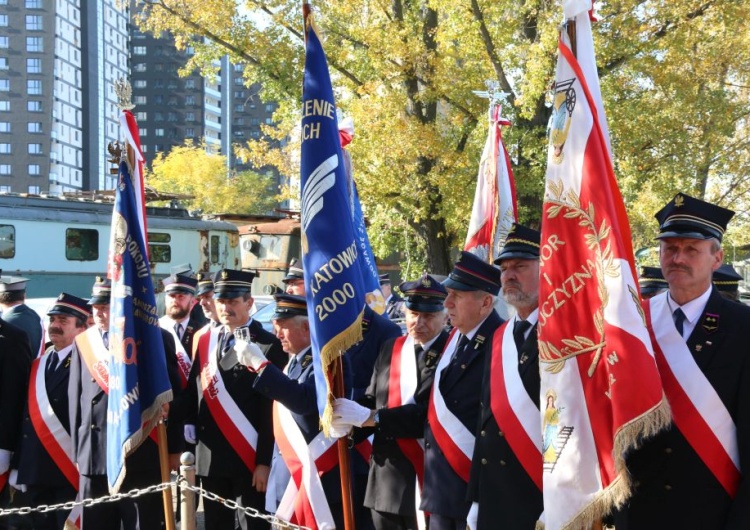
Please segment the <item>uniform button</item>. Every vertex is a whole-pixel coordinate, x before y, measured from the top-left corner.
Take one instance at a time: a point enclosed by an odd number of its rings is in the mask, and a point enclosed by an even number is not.
[[[460,402],[457,400],[453,400],[454,405],[455,404],[457,404]]]
[[[504,437],[504,433],[503,431],[499,431],[498,433],[499,437]]]
[[[98,400],[95,398],[93,398],[91,403],[94,404],[94,405],[98,403]]]
[[[668,484],[667,483],[664,487],[664,488],[666,491],[670,491],[672,490],[672,486]]]
[[[500,465],[502,466],[506,466],[506,462],[504,460],[500,460]]]
[[[486,465],[488,463],[487,459],[483,458],[481,460],[482,465]]]
[[[91,424],[91,430],[95,430],[96,429],[96,425],[95,424]]]
[[[97,381],[93,378],[91,378],[91,382],[94,383]]]
[[[429,449],[431,447],[430,442],[425,442],[425,447]]]
[[[486,436],[486,433],[483,429],[480,433],[481,436],[484,437]]]
[[[672,452],[672,448],[668,448],[670,447],[666,448],[665,449],[665,453],[667,454],[671,454]]]
[[[464,364],[462,364],[461,367],[462,369],[466,369],[466,365]]]

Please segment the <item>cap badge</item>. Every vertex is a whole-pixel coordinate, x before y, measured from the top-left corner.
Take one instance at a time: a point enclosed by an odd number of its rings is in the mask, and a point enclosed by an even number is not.
[[[225,270],[224,269],[221,273],[221,277],[224,281],[225,280],[228,278],[228,272]]]
[[[681,194],[677,194],[674,200],[674,202],[676,207],[682,207],[684,204],[684,198]]]
[[[432,284],[430,280],[431,279],[424,277],[426,278],[422,278],[421,282],[422,286],[426,288],[430,288]]]

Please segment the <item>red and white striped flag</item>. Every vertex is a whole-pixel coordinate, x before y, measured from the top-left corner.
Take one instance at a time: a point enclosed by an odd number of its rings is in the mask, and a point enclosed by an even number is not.
[[[641,308],[628,219],[612,166],[608,131],[601,98],[589,15],[593,3],[589,0],[567,0],[563,3],[567,25],[561,32],[552,118],[550,122],[548,162],[543,210],[539,310],[539,345],[544,473],[544,528],[549,530],[586,528],[630,496],[630,484],[624,465],[624,453],[669,424],[670,417]]]
[[[489,129],[487,138],[480,163],[474,201],[467,238],[464,249],[491,264],[499,254],[500,249],[511,227],[517,220],[517,211],[515,185],[509,158],[502,139],[501,127],[512,125],[507,119],[501,117],[501,105],[493,105],[490,110]]]
[[[147,235],[145,204],[146,204],[143,165],[144,158],[141,151],[140,139],[138,126],[135,118],[130,110],[125,109],[121,111],[120,121],[120,125],[130,149],[132,170],[131,175],[137,203],[139,203],[139,222],[142,234]]]

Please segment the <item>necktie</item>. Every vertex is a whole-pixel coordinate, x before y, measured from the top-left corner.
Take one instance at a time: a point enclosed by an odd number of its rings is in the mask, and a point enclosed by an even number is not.
[[[102,333],[102,337],[103,343],[106,349],[109,349],[109,342],[108,335],[108,331],[103,331]]]
[[[59,357],[57,352],[53,350],[49,356],[47,367],[47,372],[52,373],[56,371],[59,360]]]
[[[424,350],[423,346],[420,344],[416,344],[415,347],[415,355],[418,360],[421,357]]]
[[[522,348],[522,346],[525,341],[525,332],[531,327],[531,323],[527,321],[523,320],[518,320],[514,323],[513,336],[514,340],[519,356]]]
[[[675,326],[680,336],[683,336],[683,325],[686,317],[684,313],[681,308],[677,308],[673,313],[673,318]]]
[[[293,371],[295,368],[297,364],[297,359],[296,355],[290,359],[288,366],[287,373],[288,376],[291,376]]]
[[[465,335],[461,335],[455,351],[451,360],[454,362],[458,359],[465,349],[469,343],[469,339]]]
[[[235,343],[235,339],[234,335],[230,333],[226,333],[224,337],[224,344],[221,350],[220,355],[220,359],[224,357],[228,353],[231,351]]]
[[[182,339],[183,327],[181,323],[176,323],[178,324],[175,324],[174,328],[177,335],[180,340]]]

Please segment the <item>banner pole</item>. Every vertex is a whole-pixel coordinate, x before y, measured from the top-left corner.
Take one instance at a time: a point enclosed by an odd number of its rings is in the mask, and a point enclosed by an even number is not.
[[[160,420],[157,425],[158,446],[160,467],[162,483],[166,483],[171,481],[167,443],[166,427],[164,421]],[[175,521],[171,486],[162,491],[166,530],[175,530]]]
[[[351,473],[349,443],[349,438],[345,436],[337,440],[341,483],[343,511],[345,530],[355,530],[352,493],[351,486]],[[335,371],[333,393],[334,397],[344,397],[345,392],[343,376],[343,365],[341,355],[336,360],[333,366]]]

